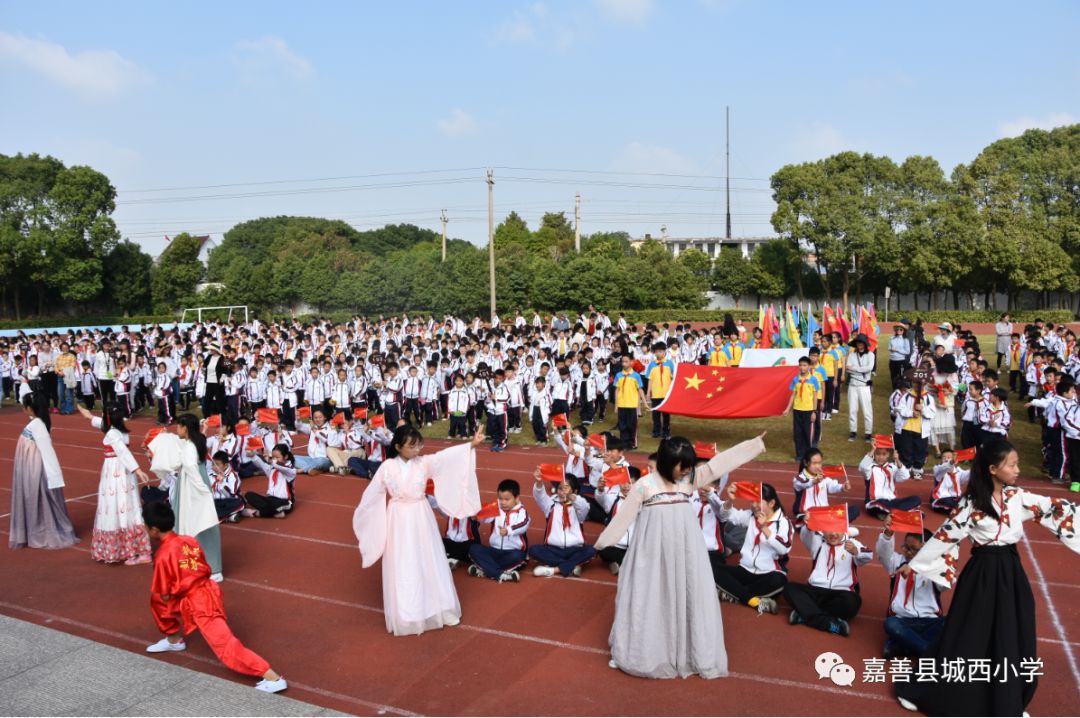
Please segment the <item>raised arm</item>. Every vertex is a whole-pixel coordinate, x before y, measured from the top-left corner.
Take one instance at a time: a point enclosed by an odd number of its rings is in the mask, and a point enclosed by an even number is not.
[[[924,545],[909,564],[913,570],[945,588],[953,588],[957,575],[956,566],[959,556],[959,542],[970,533],[971,504],[965,496],[961,501],[955,511]]]
[[[594,545],[597,551],[615,544],[625,535],[635,519],[643,501],[643,486],[635,485],[623,500],[619,510],[598,538]]]
[[[700,488],[709,484],[752,460],[766,450],[764,440],[765,432],[760,435],[741,443],[716,455],[705,464],[694,471],[694,482],[695,488]]]
[[[1045,528],[1049,530],[1064,544],[1074,552],[1080,553],[1080,538],[1076,533],[1075,526],[1078,510],[1077,504],[1065,499],[1047,497],[1023,490],[1021,494],[1025,520],[1034,518]]]

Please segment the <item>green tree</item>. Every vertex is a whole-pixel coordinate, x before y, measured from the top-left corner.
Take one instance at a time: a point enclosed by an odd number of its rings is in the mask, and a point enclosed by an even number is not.
[[[712,288],[722,294],[732,296],[735,302],[736,308],[739,308],[742,296],[756,291],[760,283],[757,271],[751,261],[742,255],[740,250],[732,248],[723,248],[714,264],[712,274]]]
[[[151,273],[151,292],[154,311],[158,313],[168,313],[176,311],[183,304],[189,304],[194,302],[196,286],[202,279],[205,273],[205,268],[198,258],[200,248],[199,239],[185,232],[172,238],[169,245],[159,258]]]
[[[128,239],[115,245],[104,260],[104,280],[105,296],[111,304],[123,311],[125,317],[133,313],[150,311],[151,305],[151,275],[153,260],[150,255],[142,251],[141,247]]]
[[[513,210],[495,229],[494,234],[495,249],[497,254],[515,245],[525,250],[530,244],[531,234],[526,222]]]
[[[699,249],[691,248],[680,253],[676,261],[689,272],[693,276],[699,279],[702,290],[708,287],[713,263],[709,256]]]

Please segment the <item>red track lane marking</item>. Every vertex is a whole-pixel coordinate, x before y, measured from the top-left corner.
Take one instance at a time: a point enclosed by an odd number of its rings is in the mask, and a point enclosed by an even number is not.
[[[1033,550],[1024,537],[1021,541],[1040,587],[1049,614],[1055,629],[1062,644],[1065,655],[1068,662],[1075,686],[1080,694],[1080,670],[1078,670],[1076,658],[1072,649],[1072,645],[1067,641],[1067,634],[1055,606],[1044,578],[1043,572]]]
[[[610,655],[608,650],[602,648],[554,640],[526,634],[506,631],[463,623],[449,630],[466,630],[489,635],[534,643],[606,657]],[[867,692],[845,690],[828,686],[744,673],[730,672],[728,677],[781,686],[815,690],[823,692],[848,696],[854,696],[892,703],[893,698]],[[231,583],[288,595],[299,598],[378,613],[384,613],[381,608],[360,603],[345,601],[258,583],[230,579]]]
[[[128,635],[32,608],[0,601],[0,607],[18,611],[54,622],[72,626],[139,646],[146,646],[146,639]],[[296,682],[290,680],[289,685],[304,691],[358,705],[374,710],[381,715],[389,713],[402,716],[420,716],[424,715],[392,706],[369,701],[355,697]],[[184,657],[217,667],[221,665],[216,659],[185,652]]]

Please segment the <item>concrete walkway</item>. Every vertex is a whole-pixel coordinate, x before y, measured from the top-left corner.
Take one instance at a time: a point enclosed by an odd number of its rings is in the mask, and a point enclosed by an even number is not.
[[[23,621],[0,615],[0,715],[70,716],[339,716],[343,714],[278,695],[264,694],[249,686],[229,681]]]

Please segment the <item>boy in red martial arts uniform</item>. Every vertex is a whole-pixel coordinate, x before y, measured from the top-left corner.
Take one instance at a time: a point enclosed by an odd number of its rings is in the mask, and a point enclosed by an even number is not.
[[[166,637],[146,649],[150,654],[185,650],[184,636],[198,628],[206,641],[222,663],[236,672],[264,677],[255,687],[260,691],[274,693],[287,689],[286,680],[271,668],[267,661],[247,648],[233,635],[226,622],[222,595],[217,583],[209,579],[211,571],[196,540],[173,532],[175,517],[171,508],[164,503],[154,502],[143,507],[143,515],[150,537],[161,542],[154,558],[154,570],[151,588],[151,608],[158,627]]]

